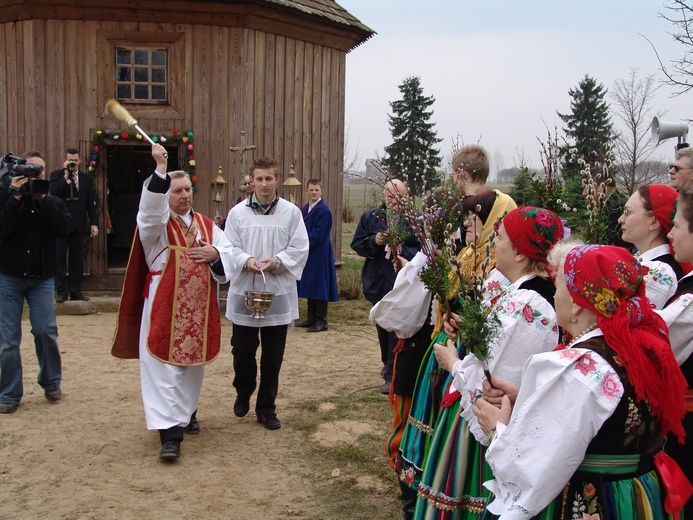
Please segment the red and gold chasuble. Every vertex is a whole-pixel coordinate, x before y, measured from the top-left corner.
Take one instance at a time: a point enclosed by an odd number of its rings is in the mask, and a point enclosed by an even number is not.
[[[152,305],[147,346],[151,355],[168,364],[187,366],[209,363],[218,355],[220,348],[221,325],[214,281],[207,263],[198,264],[190,258],[188,251],[197,246],[196,236],[199,229],[203,240],[213,244],[213,221],[195,212],[194,219],[189,229],[180,218],[170,218],[167,225],[168,259],[163,270]],[[148,292],[149,276],[139,236],[136,234],[131,251],[120,307],[112,354],[121,358],[137,358],[139,333],[144,297]]]

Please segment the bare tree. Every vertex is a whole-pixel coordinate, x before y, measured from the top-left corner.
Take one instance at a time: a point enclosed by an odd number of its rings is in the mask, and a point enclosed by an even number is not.
[[[654,45],[648,38],[641,34],[651,45],[656,55],[660,65],[660,69],[666,78],[665,83],[678,89],[673,95],[677,96],[685,93],[693,88],[693,7],[687,6],[687,0],[670,0],[672,5],[665,7],[666,11],[659,16],[674,26],[674,31],[668,33],[673,39],[684,47],[683,57],[675,60],[670,60],[671,65],[667,67],[662,60]]]
[[[358,169],[361,163],[361,156],[358,145],[359,144],[358,139],[354,147],[352,143],[353,138],[349,123],[348,122],[345,130],[344,147],[343,170],[342,174],[344,178],[354,177],[358,176]]]
[[[505,161],[503,156],[500,150],[496,149],[493,154],[493,158],[492,163],[494,167],[496,180],[498,179],[500,171],[505,169]]]
[[[613,143],[614,161],[614,170],[616,183],[621,186],[630,194],[641,185],[652,183],[661,172],[650,159],[655,150],[655,146],[650,137],[651,122],[654,115],[658,115],[653,110],[652,103],[655,93],[659,88],[656,84],[656,79],[654,74],[639,79],[637,68],[631,68],[629,77],[625,79],[616,79],[610,93],[613,102],[612,109],[613,116],[621,123]]]

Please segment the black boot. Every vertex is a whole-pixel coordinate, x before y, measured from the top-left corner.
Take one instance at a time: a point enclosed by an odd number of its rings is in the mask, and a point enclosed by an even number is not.
[[[316,322],[316,304],[317,300],[309,299],[307,301],[307,310],[308,316],[306,320],[302,322],[296,323],[296,327],[312,327]]]
[[[166,429],[160,429],[159,431],[162,447],[160,454],[160,459],[171,461],[178,459],[181,454],[180,445],[183,440],[184,434],[184,427],[180,426],[177,426]]]
[[[404,482],[398,478],[401,491],[401,497],[403,520],[408,520],[412,519],[414,514],[417,496],[417,491],[411,488]]]
[[[316,319],[314,325],[307,330],[307,332],[315,332],[324,331],[328,330],[327,317],[327,312],[328,302],[324,300],[314,300],[316,304]]]

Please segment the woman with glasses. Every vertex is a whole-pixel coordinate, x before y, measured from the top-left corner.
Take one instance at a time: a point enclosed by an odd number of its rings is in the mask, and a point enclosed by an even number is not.
[[[678,280],[683,274],[682,268],[674,258],[667,235],[671,229],[676,202],[678,195],[674,189],[665,185],[641,186],[628,200],[618,222],[621,226],[622,240],[633,244],[637,249],[636,256],[642,264],[648,267],[649,271],[645,277],[647,298],[660,310],[670,297],[675,293]]]

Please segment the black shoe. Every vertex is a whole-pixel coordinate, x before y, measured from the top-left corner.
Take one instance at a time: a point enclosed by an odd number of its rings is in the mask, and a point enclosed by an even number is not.
[[[70,296],[71,301],[87,301],[91,300],[80,292],[76,292],[78,293],[71,293]]]
[[[281,423],[276,414],[274,413],[270,413],[268,414],[260,415],[257,417],[257,421],[262,424],[263,424],[266,429],[271,430],[276,430],[281,428]]]
[[[66,294],[58,294],[55,301],[57,302],[55,303],[63,303],[67,301],[68,301],[68,295]]]
[[[238,395],[234,403],[234,414],[238,417],[243,417],[247,415],[250,409],[249,398],[243,398]]]
[[[14,413],[17,409],[19,405],[18,403],[0,403],[0,414],[7,414]]]
[[[304,321],[295,324],[296,328],[297,327],[305,328],[314,326],[316,322],[315,318],[309,318]]]
[[[307,332],[317,332],[324,331],[328,330],[328,325],[326,321],[318,320],[313,326],[307,329]]]
[[[385,382],[381,388],[381,394],[388,395],[390,392],[392,382],[390,381],[385,381]]]
[[[196,412],[194,412],[191,417],[189,424],[184,427],[184,432],[187,434],[199,434],[200,432],[200,427],[199,423],[196,418]]]
[[[62,393],[60,387],[57,388],[52,390],[45,390],[44,394],[46,399],[52,402],[56,402],[60,400],[62,396]]]
[[[170,440],[163,443],[160,454],[160,458],[164,460],[174,460],[180,458],[181,454],[180,445],[180,441]]]

